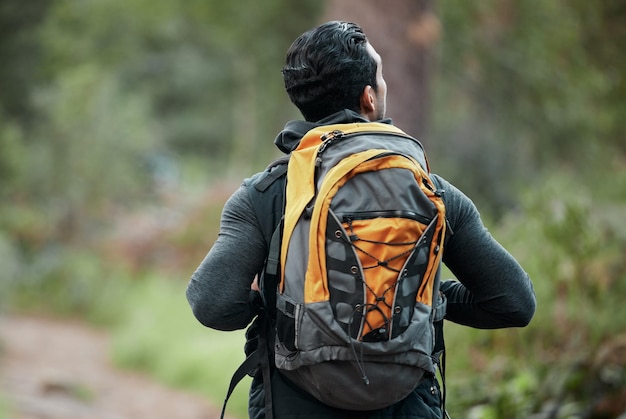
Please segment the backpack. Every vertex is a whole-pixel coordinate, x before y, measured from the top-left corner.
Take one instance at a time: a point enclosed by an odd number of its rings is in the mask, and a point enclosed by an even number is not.
[[[353,123],[318,127],[308,132],[286,161],[274,165],[253,183],[257,192],[282,188],[282,201],[275,192],[270,199],[254,198],[252,203],[269,202],[275,215],[279,207],[283,217],[270,235],[267,227],[263,233],[268,237],[269,255],[261,279],[263,317],[272,320],[261,322],[259,349],[270,349],[252,352],[239,370],[239,375],[261,364],[264,383],[269,379],[266,356],[273,356],[272,364],[290,381],[326,405],[346,410],[373,410],[391,405],[405,398],[418,384],[425,373],[435,373],[435,332],[433,324],[440,305],[439,274],[446,226],[442,192],[436,189],[429,176],[429,166],[421,144],[394,126],[381,123]],[[271,389],[266,385],[266,411],[271,412]],[[233,376],[227,399],[236,383]],[[265,214],[264,207],[256,213]]]

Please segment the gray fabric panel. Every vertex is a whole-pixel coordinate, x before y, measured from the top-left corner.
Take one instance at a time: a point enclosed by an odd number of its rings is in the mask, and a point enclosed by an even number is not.
[[[332,283],[334,289],[348,293],[355,293],[357,286],[354,275],[349,274],[341,272],[337,270],[332,270],[332,269],[328,271],[328,275],[329,283],[333,282]]]
[[[338,302],[335,306],[336,317],[337,321],[343,323],[348,324],[352,321],[354,313],[354,307],[348,303]]]
[[[339,260],[346,261],[346,248],[342,243],[338,243],[333,241],[328,241],[326,247],[326,254],[331,255],[334,259]]]
[[[290,240],[285,266],[285,284],[291,283],[295,285],[291,287],[285,287],[285,294],[297,301],[303,301],[304,287],[304,279],[308,264],[309,250],[309,245],[308,241],[310,226],[310,220],[301,217],[294,230]]]
[[[388,364],[383,366],[365,362],[362,367],[370,383],[366,384],[362,378],[359,366],[356,362],[330,362],[312,367],[305,367],[297,371],[288,371],[284,373],[291,381],[302,387],[309,389],[310,393],[324,404],[342,409],[362,411],[379,409],[397,402],[405,398],[419,383],[425,371],[419,368]],[[373,374],[367,373],[384,368],[384,372],[380,374]]]
[[[336,165],[344,156],[366,150],[373,149],[384,149],[404,154],[415,158],[426,171],[426,166],[427,168],[423,149],[419,143],[411,139],[391,134],[391,135],[370,134],[368,135],[358,135],[350,136],[341,140],[337,141],[327,148],[323,155],[321,168],[321,172],[325,174],[328,170]]]
[[[422,216],[431,219],[436,213],[436,209],[429,199],[422,193],[412,173],[405,169],[394,168],[382,170],[375,172],[367,172],[359,175],[346,183],[338,192],[333,199],[331,207],[339,215],[357,210],[362,212],[369,211],[409,209],[420,212]]]
[[[429,365],[430,361],[423,363],[421,354],[429,359],[433,348],[433,332],[432,325],[429,320],[432,312],[431,307],[419,303],[415,305],[411,323],[404,333],[393,339],[386,341],[364,343],[354,340],[349,340],[342,328],[332,319],[333,315],[330,303],[326,302],[307,304],[303,310],[300,323],[296,328],[307,332],[298,335],[297,347],[301,351],[286,357],[283,361],[281,368],[294,369],[304,365],[310,365],[323,360],[353,360],[352,346],[358,354],[362,352],[365,357],[372,354],[389,354],[387,355],[376,355],[374,359],[383,360],[387,357],[399,358],[408,365]]]
[[[345,346],[349,344],[349,338],[341,327],[334,319],[334,314],[330,302],[319,302],[305,305],[302,317],[302,323],[300,329],[307,332],[298,336],[297,347],[302,351],[311,351],[322,346],[331,345],[340,345]]]

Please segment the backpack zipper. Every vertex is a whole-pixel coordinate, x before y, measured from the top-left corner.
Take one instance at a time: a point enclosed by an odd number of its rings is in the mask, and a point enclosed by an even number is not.
[[[358,135],[381,135],[405,138],[413,141],[421,147],[423,146],[414,138],[404,134],[394,132],[378,131],[363,131],[347,133],[340,130],[334,130],[321,136],[322,143],[317,152],[315,165],[318,167],[322,164],[322,155],[327,148],[338,140],[340,140]]]
[[[403,218],[417,221],[425,225],[429,225],[432,219],[428,217],[412,211],[406,210],[382,210],[378,211],[365,211],[341,215],[343,222],[347,222],[355,220],[366,220],[376,218]]]
[[[322,155],[326,148],[332,144],[336,140],[340,140],[346,136],[342,131],[338,130],[334,130],[321,136],[322,143],[319,148],[317,152],[315,165],[318,167],[322,164]]]

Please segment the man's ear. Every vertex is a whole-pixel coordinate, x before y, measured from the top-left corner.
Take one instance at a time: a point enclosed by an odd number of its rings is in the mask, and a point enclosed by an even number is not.
[[[373,88],[368,84],[364,89],[362,93],[360,98],[360,102],[361,114],[368,119],[371,120],[375,119],[374,117],[376,114],[376,101],[375,92]]]

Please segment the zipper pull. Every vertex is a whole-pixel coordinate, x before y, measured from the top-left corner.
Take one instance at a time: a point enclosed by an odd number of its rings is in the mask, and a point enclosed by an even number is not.
[[[442,189],[437,189],[433,188],[428,180],[429,179],[423,178],[422,181],[423,185],[434,194],[437,198],[442,198],[446,190]]]
[[[336,138],[340,138],[344,136],[343,132],[339,130],[334,130],[332,131],[327,133],[321,136],[322,143],[323,142],[325,142],[329,140],[333,140]]]
[[[338,130],[334,130],[321,136],[322,143],[317,152],[316,161],[315,166],[320,168],[322,160],[321,156],[328,146],[329,146],[336,140],[342,139],[346,135],[342,131]]]

